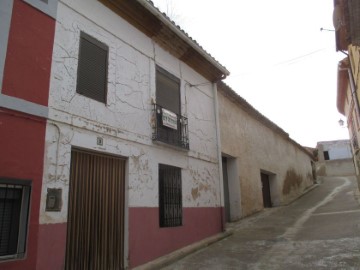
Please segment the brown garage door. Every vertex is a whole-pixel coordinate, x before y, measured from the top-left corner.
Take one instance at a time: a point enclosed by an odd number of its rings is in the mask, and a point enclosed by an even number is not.
[[[68,217],[66,255],[66,269],[70,270],[109,269],[124,269],[124,198],[125,160],[117,157],[112,156],[86,152],[81,150],[72,150],[71,160],[70,183]]]

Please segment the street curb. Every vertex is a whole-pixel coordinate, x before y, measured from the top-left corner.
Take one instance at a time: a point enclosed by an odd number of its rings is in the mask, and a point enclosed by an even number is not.
[[[207,238],[175,251],[167,255],[161,257],[145,264],[137,267],[133,268],[133,270],[151,270],[160,269],[185,257],[212,244],[221,240],[228,237],[233,234],[233,231],[226,231]]]
[[[316,183],[311,186],[307,188],[297,197],[291,201],[285,204],[281,205],[282,206],[287,206],[293,203],[302,197],[316,188],[320,186],[320,183]]]

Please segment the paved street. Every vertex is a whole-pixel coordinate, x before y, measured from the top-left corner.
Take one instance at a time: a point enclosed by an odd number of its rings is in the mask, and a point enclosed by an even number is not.
[[[299,269],[360,269],[360,206],[357,198],[355,177],[327,177],[319,186],[288,206],[267,209],[261,213],[231,225],[235,231],[233,235],[208,247],[188,256],[164,269],[168,270],[181,269],[262,269],[266,270],[279,269],[288,269],[292,270]]]

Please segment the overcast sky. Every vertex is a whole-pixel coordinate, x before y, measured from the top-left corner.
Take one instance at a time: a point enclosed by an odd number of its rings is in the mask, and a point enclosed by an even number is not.
[[[154,4],[162,11],[168,11],[175,22],[217,60],[229,70],[231,74],[225,81],[228,85],[264,115],[287,132],[292,139],[305,146],[315,147],[318,141],[348,139],[347,129],[338,125],[339,118],[345,119],[337,110],[336,103],[337,63],[346,56],[335,50],[335,33],[328,31],[320,31],[320,28],[333,29],[332,20],[333,0],[303,0],[299,1],[279,0],[220,0],[153,0]]]

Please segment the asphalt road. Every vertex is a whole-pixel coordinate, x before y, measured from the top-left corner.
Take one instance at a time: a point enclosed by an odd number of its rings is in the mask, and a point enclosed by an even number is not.
[[[316,188],[289,205],[265,210],[259,214],[230,225],[234,231],[233,235],[208,247],[198,251],[164,268],[166,270],[194,269],[198,270],[223,269],[262,269],[267,270],[284,269],[288,270],[307,269],[333,269],[360,270],[360,205],[357,190],[357,185],[354,177],[328,177]]]

